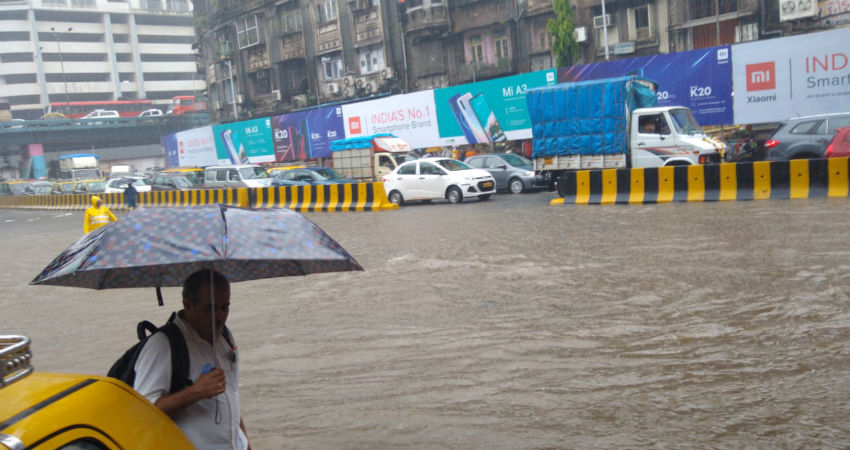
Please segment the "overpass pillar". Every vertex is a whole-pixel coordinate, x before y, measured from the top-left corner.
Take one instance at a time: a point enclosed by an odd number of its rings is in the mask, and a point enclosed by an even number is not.
[[[47,178],[47,171],[43,149],[43,144],[28,144],[21,147],[21,178],[28,179],[36,179]]]

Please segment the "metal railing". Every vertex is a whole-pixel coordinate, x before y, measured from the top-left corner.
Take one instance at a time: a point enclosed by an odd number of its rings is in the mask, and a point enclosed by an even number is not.
[[[30,339],[25,336],[15,335],[0,335],[0,388],[20,379],[32,372],[33,368],[31,362]]]

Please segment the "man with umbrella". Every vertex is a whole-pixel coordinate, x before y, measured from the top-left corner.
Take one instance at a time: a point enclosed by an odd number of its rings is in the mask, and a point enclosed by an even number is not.
[[[124,190],[124,197],[125,203],[128,209],[132,210],[136,208],[137,197],[138,191],[133,185],[135,180],[131,178],[127,182],[127,186]]]
[[[189,357],[189,379],[193,383],[178,392],[169,392],[173,368],[169,337],[164,333],[155,333],[144,346],[135,365],[136,375],[133,388],[170,416],[197,448],[230,448],[241,450],[250,448],[243,423],[240,416],[238,387],[239,380],[237,347],[225,326],[230,304],[230,291],[228,279],[216,271],[201,270],[189,276],[183,284],[183,309],[178,314],[174,321],[185,339]],[[212,297],[215,302],[214,329],[212,326]]]

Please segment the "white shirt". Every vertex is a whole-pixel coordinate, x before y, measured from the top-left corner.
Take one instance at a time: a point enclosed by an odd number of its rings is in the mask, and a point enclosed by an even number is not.
[[[207,364],[223,369],[226,377],[226,390],[224,394],[201,400],[186,407],[172,418],[197,449],[226,449],[245,450],[247,446],[247,438],[240,428],[240,410],[238,388],[238,354],[221,335],[216,338],[216,353],[218,357],[214,359],[212,346],[198,335],[191,326],[178,316],[175,322],[186,340],[189,356],[189,379],[195,382],[200,377],[202,368]],[[172,370],[170,345],[166,333],[155,333],[145,344],[135,364],[136,376],[133,388],[153,403],[162,396],[169,394]],[[230,359],[231,354],[235,355],[234,362]]]

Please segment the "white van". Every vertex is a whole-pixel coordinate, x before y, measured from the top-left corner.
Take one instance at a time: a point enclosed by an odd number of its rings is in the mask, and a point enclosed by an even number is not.
[[[204,184],[212,188],[250,187],[254,188],[261,187],[267,187],[271,185],[271,178],[264,168],[258,165],[246,164],[232,165],[210,166],[205,169]]]

